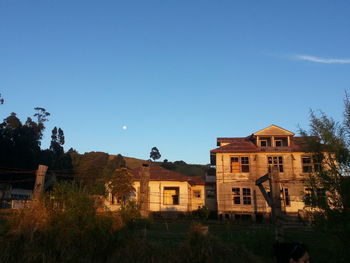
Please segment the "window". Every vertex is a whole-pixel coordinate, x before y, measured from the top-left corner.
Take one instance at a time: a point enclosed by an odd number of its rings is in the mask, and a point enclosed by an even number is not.
[[[278,167],[279,172],[283,172],[284,171],[283,168],[283,160],[282,156],[271,156],[269,157],[268,158],[268,163],[269,167]]]
[[[163,196],[163,204],[166,205],[179,205],[179,187],[164,187]]]
[[[260,146],[263,147],[267,147],[267,141],[265,140],[260,140]]]
[[[285,206],[290,206],[290,199],[289,192],[288,188],[283,188],[283,193]]]
[[[236,204],[251,205],[251,189],[249,188],[232,188],[233,198],[233,203]],[[242,196],[241,194],[242,192]]]
[[[320,158],[317,158],[315,155],[314,157],[308,156],[302,156],[302,169],[303,173],[311,173],[313,172],[320,171],[321,167],[320,162]]]
[[[233,196],[233,203],[236,204],[241,204],[240,199],[240,188],[232,188]]]
[[[241,157],[241,171],[243,172],[247,172],[245,173],[249,172],[249,158],[247,157]]]
[[[199,190],[194,190],[193,193],[193,197],[196,198],[201,198],[201,191]]]
[[[258,140],[260,141],[260,146],[263,147],[271,147],[271,138],[269,137],[262,137]]]
[[[241,189],[243,190],[243,204],[246,205],[250,205],[251,203],[251,189],[249,188],[245,188]]]
[[[275,141],[275,147],[284,147],[288,146],[288,138],[284,137],[276,137],[274,141]]]
[[[245,173],[249,173],[249,157],[243,156],[245,157],[231,157],[231,172],[234,173],[241,173],[239,172]]]

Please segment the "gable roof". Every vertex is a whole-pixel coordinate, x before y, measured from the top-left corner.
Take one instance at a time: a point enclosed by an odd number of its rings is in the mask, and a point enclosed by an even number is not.
[[[149,170],[150,168],[150,181],[169,181],[186,182],[190,183],[192,185],[199,185],[203,184],[204,186],[204,179],[199,176],[191,177],[185,176],[181,174],[161,167],[156,165],[151,164]],[[130,171],[134,176],[135,181],[140,181],[140,173],[142,168],[140,167]]]
[[[240,152],[242,153],[247,152],[255,152],[259,151],[259,147],[256,146],[250,138],[251,137],[245,137],[241,138],[235,137],[237,138],[218,138],[218,141],[228,143],[230,143],[225,145],[211,151],[211,153],[226,152],[233,152],[231,153]]]
[[[218,141],[223,142],[230,143],[223,146],[217,148],[210,151],[211,154],[220,153],[249,153],[270,152],[304,152],[302,144],[305,143],[305,139],[302,137],[291,137],[290,146],[286,147],[258,147],[254,142],[254,138],[250,136],[249,137],[237,138],[218,138]]]
[[[258,136],[265,136],[263,135],[270,136],[294,136],[295,134],[287,130],[276,125],[271,125],[267,127],[254,133],[253,134],[253,135]]]

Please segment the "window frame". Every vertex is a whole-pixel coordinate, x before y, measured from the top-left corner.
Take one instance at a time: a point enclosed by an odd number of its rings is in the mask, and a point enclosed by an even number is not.
[[[267,156],[267,160],[268,166],[269,168],[273,166],[278,167],[278,171],[281,173],[284,173],[284,163],[283,156]],[[277,160],[277,163],[274,163],[274,160]],[[270,161],[270,157],[271,159],[271,164]],[[281,163],[280,161],[281,159]]]
[[[252,203],[252,193],[251,188],[242,188],[242,191],[243,205],[251,205]]]
[[[168,187],[164,186],[163,189],[163,205],[180,205],[180,187]],[[175,190],[175,194],[170,196],[172,201],[171,203],[169,202],[168,204],[167,200],[170,200],[169,197],[166,192],[169,191],[173,191],[171,190]]]
[[[289,146],[288,141],[288,137],[275,137],[274,140],[274,146],[277,147],[287,147]],[[281,145],[277,145],[277,141],[279,144]]]
[[[239,187],[234,187],[233,189],[232,187],[233,199],[233,204],[238,205],[242,204],[241,203],[241,196],[240,194],[241,192]]]
[[[237,162],[238,162],[239,170],[238,172],[241,173],[250,173],[250,160],[249,156],[230,156],[230,172],[233,173],[237,173],[234,168],[232,164],[232,163]],[[233,159],[235,159],[238,161],[233,161]]]
[[[252,205],[252,189],[248,187],[232,187],[232,194],[233,200],[232,198],[233,204],[234,205],[242,205],[246,206],[248,205]]]
[[[291,202],[290,198],[289,189],[287,187],[283,187],[283,195],[284,203],[286,207],[290,207],[291,206]]]
[[[317,162],[317,157],[313,155],[302,155],[301,158],[302,173],[308,174],[320,171],[321,169],[321,164],[318,160]],[[310,161],[309,163],[305,163],[304,161],[305,159],[309,159]],[[305,167],[309,167],[308,171],[305,170]]]
[[[272,138],[270,137],[261,137],[257,140],[259,140],[259,146],[262,147],[271,147],[272,145]],[[262,142],[266,143],[266,145],[262,145]]]

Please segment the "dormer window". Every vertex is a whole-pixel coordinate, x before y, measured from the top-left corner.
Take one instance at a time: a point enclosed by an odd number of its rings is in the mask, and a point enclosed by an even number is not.
[[[271,138],[267,137],[262,137],[259,139],[260,147],[271,147]]]
[[[286,137],[276,137],[274,141],[275,143],[275,147],[284,147],[288,146],[288,138]]]
[[[283,144],[282,140],[275,140],[275,145],[276,147],[280,147],[284,145]]]
[[[267,140],[261,140],[260,142],[260,146],[263,147],[267,147]]]

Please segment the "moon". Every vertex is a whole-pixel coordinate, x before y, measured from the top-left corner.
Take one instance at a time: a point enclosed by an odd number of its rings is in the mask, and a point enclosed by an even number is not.
[[[125,125],[123,126],[122,127],[123,130],[127,130],[128,127]]]

